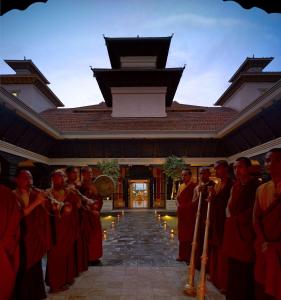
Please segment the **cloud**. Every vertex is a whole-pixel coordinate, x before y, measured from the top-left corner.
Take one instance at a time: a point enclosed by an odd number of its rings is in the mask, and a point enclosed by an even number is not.
[[[154,20],[146,22],[144,25],[145,28],[156,28],[169,27],[177,25],[187,25],[191,26],[210,27],[232,27],[241,26],[241,24],[251,26],[253,25],[249,22],[236,18],[213,17],[209,17],[197,14],[187,13],[182,14],[177,14],[165,16],[159,18],[155,18]]]
[[[221,70],[217,69],[218,70],[210,70],[203,72],[197,76],[194,76],[189,74],[185,74],[180,81],[178,89],[176,95],[174,99],[175,100],[181,103],[197,105],[208,106],[212,106],[217,100],[225,90],[229,84],[224,80],[223,75]]]

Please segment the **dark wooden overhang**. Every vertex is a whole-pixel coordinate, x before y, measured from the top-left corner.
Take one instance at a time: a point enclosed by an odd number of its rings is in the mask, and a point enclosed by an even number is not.
[[[175,94],[181,77],[183,72],[184,68],[169,68],[165,69],[92,69],[97,81],[107,106],[112,107],[112,100],[111,87],[167,87],[166,100],[166,106],[171,106]]]
[[[0,139],[7,142],[20,147],[51,158],[98,158],[102,157],[107,158],[118,157],[122,158],[143,157],[166,157],[172,155],[190,157],[227,157],[241,152],[275,139],[281,137],[281,98],[270,106],[264,109],[254,117],[222,138],[197,138],[175,139],[123,139],[119,140],[109,139],[71,139],[57,140],[31,124],[13,111],[0,104]]]
[[[251,58],[247,57],[245,60],[234,74],[230,79],[229,82],[231,82],[235,81],[240,74],[241,73],[247,72],[250,68],[260,68],[262,71],[273,59],[273,57],[263,58]]]
[[[231,84],[216,102],[214,105],[222,105],[240,88],[244,83],[253,82],[270,82],[275,83],[279,80],[281,79],[281,72],[266,72],[260,73],[262,72],[254,73],[245,72],[247,73],[240,73],[236,80]]]
[[[64,105],[59,99],[52,91],[41,79],[37,74],[33,74],[27,75],[23,74],[21,75],[15,74],[11,74],[13,75],[0,75],[0,83],[3,84],[7,85],[12,84],[10,85],[19,84],[31,84],[37,87],[56,107],[63,107]]]
[[[34,152],[43,155],[48,156],[49,153],[55,141],[56,140],[20,116],[14,111],[11,110],[3,105],[0,105],[0,139],[4,141],[14,145]]]
[[[270,106],[264,109],[258,114],[254,117],[240,126],[224,137],[223,136],[222,142],[225,148],[225,156],[230,156],[241,152],[275,139],[281,137],[281,98]]]
[[[173,154],[182,157],[224,157],[224,148],[220,139],[214,139],[210,138],[202,139],[198,138],[178,139],[141,139],[137,139],[115,140],[111,139],[89,140],[57,140],[54,146],[50,149],[49,156],[51,158],[74,158],[85,158],[89,157],[94,158],[110,158],[114,157],[123,158],[148,158],[167,157]]]
[[[111,64],[112,68],[120,68],[120,57],[127,56],[157,56],[156,67],[159,68],[165,68],[171,40],[172,36],[167,37],[142,37],[120,38],[113,38],[105,37],[105,40]]]
[[[25,70],[29,71],[32,74],[36,74],[45,84],[49,84],[50,83],[46,78],[31,60],[4,60],[13,70],[17,72],[17,70]]]

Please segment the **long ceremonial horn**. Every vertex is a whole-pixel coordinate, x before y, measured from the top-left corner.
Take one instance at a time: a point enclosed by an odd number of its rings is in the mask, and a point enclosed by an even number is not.
[[[200,300],[205,300],[206,288],[206,267],[208,259],[208,238],[209,234],[210,218],[210,213],[211,201],[208,201],[206,219],[204,237],[203,250],[201,258],[201,263],[199,280],[197,288],[197,299]],[[208,198],[210,198],[210,193]]]
[[[198,233],[200,214],[201,210],[202,198],[202,191],[200,191],[199,196],[198,206],[197,209],[195,226],[194,231],[192,244],[192,248],[190,260],[190,263],[188,267],[188,271],[187,282],[184,288],[184,293],[190,296],[196,296],[196,289],[194,286],[195,266],[195,257],[197,245]]]

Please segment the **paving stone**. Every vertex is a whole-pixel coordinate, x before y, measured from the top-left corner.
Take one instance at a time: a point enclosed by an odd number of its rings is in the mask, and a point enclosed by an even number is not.
[[[108,230],[108,238],[103,242],[104,254],[101,265],[91,267],[78,278],[73,286],[67,291],[54,295],[49,295],[48,300],[128,300],[168,300],[196,299],[183,294],[183,290],[187,276],[187,267],[185,263],[176,261],[178,250],[178,238],[170,239],[169,231],[164,229],[161,223],[155,218],[154,211],[148,210],[142,210],[140,211],[128,211],[120,219],[115,228]],[[207,282],[207,286],[208,292],[206,300],[223,300],[226,298],[218,292],[211,283]],[[197,280],[198,274],[195,275]]]

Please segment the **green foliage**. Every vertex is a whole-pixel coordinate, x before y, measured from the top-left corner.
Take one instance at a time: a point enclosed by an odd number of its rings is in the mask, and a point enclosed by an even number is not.
[[[167,158],[163,166],[164,173],[169,177],[173,179],[174,180],[179,180],[181,176],[181,171],[185,166],[185,164],[182,158],[179,158],[173,155],[172,155],[168,157]]]
[[[117,160],[106,160],[108,161],[103,160],[103,161],[97,163],[97,167],[101,170],[102,174],[105,175],[112,177],[112,178],[115,183],[116,184],[118,180],[119,175],[120,177],[119,165]]]

